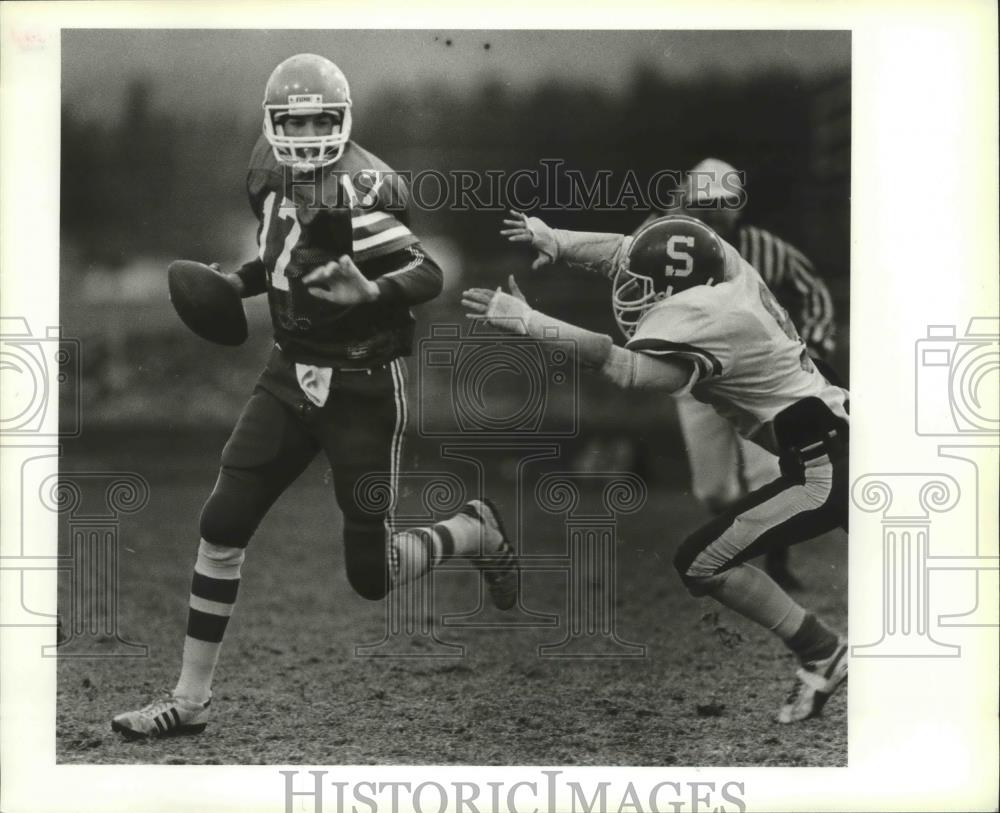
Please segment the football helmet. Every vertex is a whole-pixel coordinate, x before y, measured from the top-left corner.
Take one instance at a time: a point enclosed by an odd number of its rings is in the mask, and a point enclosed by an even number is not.
[[[351,126],[351,101],[348,83],[342,71],[330,60],[314,54],[298,54],[284,61],[275,68],[267,82],[263,104],[264,112],[263,132],[271,146],[277,161],[304,170],[327,166],[339,160],[350,138]],[[340,127],[329,135],[300,137],[287,135],[283,132],[282,119],[292,115],[316,115],[322,113],[330,113],[340,120]]]
[[[666,298],[700,285],[713,285],[724,281],[725,263],[724,244],[717,234],[700,221],[687,216],[671,215],[657,219],[642,227],[634,236],[626,258],[619,267],[612,282],[612,301],[615,319],[626,338],[632,338],[639,322],[651,308]]]

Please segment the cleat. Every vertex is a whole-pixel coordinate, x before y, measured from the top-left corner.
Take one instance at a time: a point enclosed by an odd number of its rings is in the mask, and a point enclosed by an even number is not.
[[[501,514],[493,502],[488,499],[471,501],[462,509],[466,514],[478,520],[488,530],[499,536],[499,540],[493,550],[480,557],[476,564],[480,569],[494,605],[500,610],[508,610],[514,607],[517,602],[520,579],[520,573],[518,559],[504,527]]]
[[[126,712],[114,717],[111,723],[112,730],[121,734],[128,740],[199,734],[206,728],[209,712],[210,699],[204,703],[191,702],[179,697],[168,695],[136,711]]]
[[[820,715],[826,702],[847,679],[848,673],[847,642],[841,637],[833,654],[824,660],[806,663],[798,669],[796,684],[778,714],[778,722],[784,724],[798,722]]]

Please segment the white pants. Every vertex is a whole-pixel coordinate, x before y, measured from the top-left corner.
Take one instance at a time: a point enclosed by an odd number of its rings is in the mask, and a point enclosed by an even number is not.
[[[692,474],[692,490],[696,498],[715,510],[719,509],[770,482],[780,476],[778,458],[755,444],[740,437],[732,425],[711,407],[687,394],[676,397],[678,415]]]

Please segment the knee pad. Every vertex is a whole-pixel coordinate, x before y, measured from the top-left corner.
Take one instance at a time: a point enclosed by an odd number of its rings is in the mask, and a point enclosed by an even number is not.
[[[386,549],[386,530],[380,521],[376,524],[350,521],[345,518],[344,537],[345,562],[348,581],[357,593],[368,600],[378,600],[384,598],[390,587],[390,577]]]

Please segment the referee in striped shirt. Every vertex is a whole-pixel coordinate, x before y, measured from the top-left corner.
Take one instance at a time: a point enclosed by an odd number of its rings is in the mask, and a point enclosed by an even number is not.
[[[792,245],[764,229],[740,223],[743,189],[741,177],[732,166],[718,159],[708,157],[691,169],[685,178],[680,212],[705,222],[734,247],[759,273],[791,318],[812,355],[822,361],[829,357],[834,347],[834,313],[829,291],[806,256]],[[719,416],[712,407],[687,395],[677,398],[678,414],[692,472],[692,491],[712,512],[720,512],[735,501],[780,476],[777,458],[737,434],[730,423]],[[765,566],[769,574],[785,588],[800,588],[798,580],[788,568],[788,548],[769,553]]]

